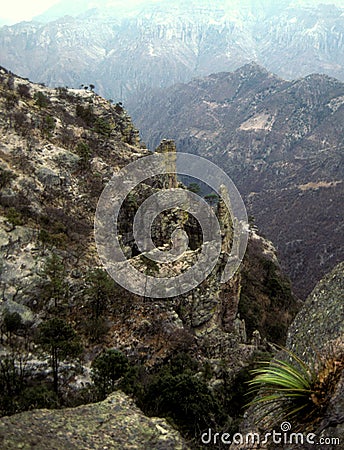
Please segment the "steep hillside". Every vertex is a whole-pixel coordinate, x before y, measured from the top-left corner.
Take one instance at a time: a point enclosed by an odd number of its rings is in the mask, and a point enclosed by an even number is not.
[[[146,142],[152,149],[162,137],[174,138],[179,149],[208,157],[226,170],[245,197],[246,204],[260,229],[277,247],[284,266],[292,279],[297,293],[304,298],[324,274],[344,257],[344,246],[342,229],[343,215],[343,158],[344,84],[335,79],[320,75],[313,75],[291,82],[285,81],[254,64],[249,64],[232,73],[219,73],[146,96],[138,104],[134,116]]]
[[[98,2],[98,9],[89,2],[61,2],[36,21],[4,27],[0,30],[0,44],[1,64],[10,69],[37,82],[44,82],[51,86],[66,85],[77,88],[82,84],[94,83],[101,94],[116,101],[125,101],[128,107],[134,105],[137,97],[150,88],[166,87],[176,83],[190,81],[193,77],[208,75],[215,72],[234,70],[246,63],[253,61],[288,79],[304,76],[310,73],[324,73],[344,80],[343,42],[344,36],[343,9],[332,5],[311,6],[310,2],[280,1],[214,1],[202,0],[184,2],[179,0],[139,2],[136,7],[122,2]],[[69,16],[60,17],[63,12]]]
[[[171,298],[150,298],[133,294],[117,285],[108,275],[100,263],[94,237],[94,216],[100,195],[112,176],[129,163],[151,154],[139,141],[138,133],[121,104],[110,104],[90,90],[52,89],[26,81],[1,68],[0,77],[1,138],[0,145],[0,251],[1,255],[0,344],[0,414],[6,415],[37,408],[72,407],[103,399],[114,390],[120,388],[133,397],[147,415],[169,417],[186,437],[196,439],[197,433],[209,423],[223,424],[229,420],[235,426],[242,402],[241,393],[246,369],[260,352],[270,350],[270,342],[284,343],[287,328],[298,308],[298,302],[291,292],[290,283],[282,271],[271,243],[250,229],[247,255],[235,276],[222,285],[219,281],[232,239],[232,221],[221,199],[215,207],[224,243],[213,272],[193,290]],[[156,264],[134,246],[132,221],[139,207],[146,198],[164,190],[170,183],[178,187],[177,176],[144,180],[126,198],[121,208],[118,229],[123,251],[131,264],[146,275],[185,272],[195,263],[203,246],[200,230],[193,218],[183,211],[167,210],[152,227],[152,237],[160,250],[167,250],[176,227],[187,231],[190,244],[174,265]],[[157,152],[176,151],[173,141],[162,141]]]

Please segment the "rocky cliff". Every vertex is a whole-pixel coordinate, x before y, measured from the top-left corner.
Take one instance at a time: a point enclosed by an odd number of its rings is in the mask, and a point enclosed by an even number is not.
[[[220,203],[217,212],[223,233],[224,242],[219,262],[212,274],[191,292],[169,299],[151,299],[131,294],[114,283],[102,268],[96,250],[93,232],[94,215],[100,194],[113,174],[129,163],[151,153],[140,143],[138,133],[121,104],[111,104],[89,90],[51,89],[26,81],[1,68],[0,78],[1,142],[0,250],[2,255],[0,278],[1,349],[0,382],[4,394],[0,403],[1,412],[9,414],[38,407],[72,406],[91,401],[98,395],[90,378],[90,367],[95,359],[107,349],[118,349],[128,359],[123,388],[137,399],[147,414],[170,416],[190,438],[190,428],[185,429],[190,422],[194,434],[206,419],[223,421],[239,412],[223,408],[230,385],[259,352],[270,348],[266,341],[284,342],[287,328],[298,307],[289,282],[281,270],[272,244],[251,229],[247,255],[241,268],[229,282],[220,285],[219,276],[231,242],[231,218]],[[124,202],[120,215],[119,233],[123,238],[123,250],[132,264],[144,272],[151,270],[160,273],[171,269],[149,264],[146,257],[135,249],[130,224],[142,201],[162,188],[175,186],[178,179],[168,176],[141,183]],[[200,230],[190,216],[172,210],[161,217],[153,228],[153,236],[159,248],[164,249],[175,227],[183,227],[189,236],[190,246],[184,254],[178,270],[186,270],[193,264],[199,252]],[[155,404],[157,395],[165,395],[168,385],[152,394],[158,380],[167,380],[189,391],[189,397],[182,391],[175,407],[171,397],[168,410],[162,409],[166,402]],[[203,408],[202,413],[195,412],[194,421],[182,419],[181,404],[194,401],[194,409]],[[163,141],[157,151],[176,150],[173,141]],[[57,336],[52,342],[49,336],[55,323]],[[181,355],[192,363],[173,363]],[[59,345],[58,352],[48,356],[52,346]],[[13,370],[15,378],[6,378],[8,370]],[[71,358],[77,349],[80,359]],[[64,332],[71,340],[65,342]]]
[[[118,391],[100,403],[83,406],[77,408],[52,411],[46,410],[38,410],[27,412],[17,415],[0,419],[0,440],[2,448],[10,450],[19,448],[26,449],[35,448],[39,450],[88,449],[100,448],[115,449],[127,449],[131,448],[142,449],[188,449],[187,445],[174,429],[162,419],[145,417],[129,398],[122,393]]]
[[[320,75],[313,75],[291,82],[283,80],[254,64],[249,64],[231,73],[226,72],[195,80],[187,84],[181,84],[143,98],[137,102],[134,116],[148,146],[154,146],[163,136],[175,139],[179,149],[208,157],[225,169],[243,194],[250,213],[255,217],[258,226],[277,247],[284,266],[292,280],[297,293],[304,299],[324,273],[343,259],[343,242],[341,228],[343,213],[343,106],[344,84],[335,79]],[[147,109],[153,113],[147,115]]]
[[[332,382],[327,387],[326,393],[328,397],[326,405],[322,410],[318,419],[308,422],[298,423],[292,422],[292,432],[299,431],[305,434],[314,432],[316,444],[330,450],[337,448],[344,439],[343,412],[344,404],[344,334],[343,319],[344,315],[343,304],[344,263],[337,266],[319,282],[307,299],[303,307],[289,328],[286,348],[294,353],[311,368],[315,368],[320,371],[319,380],[323,380],[333,371],[332,376],[337,368],[337,373]],[[263,428],[260,422],[261,412],[253,408],[248,411],[241,431],[245,433],[255,431],[263,433]],[[302,445],[298,443],[278,445],[277,448],[310,449],[315,446],[305,441]],[[231,449],[251,449],[252,445],[231,445]],[[276,409],[269,413],[269,405],[265,412],[267,418],[273,419],[276,414]],[[253,446],[258,449],[277,447],[270,443]],[[289,358],[285,353],[281,358]],[[332,361],[336,361],[336,365],[332,367]]]

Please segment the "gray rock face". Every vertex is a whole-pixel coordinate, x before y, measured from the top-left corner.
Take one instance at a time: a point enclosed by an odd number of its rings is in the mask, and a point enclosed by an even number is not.
[[[288,332],[287,347],[291,349],[306,361],[309,362],[309,358],[313,357],[311,348],[321,353],[330,347],[331,343],[337,342],[339,340],[344,341],[344,262],[338,265],[318,283],[316,287],[307,299],[302,309],[297,315],[290,327]]]
[[[88,11],[88,2],[70,5],[63,5],[59,15],[74,15],[46,23],[33,22],[4,27],[0,31],[0,49],[3,64],[14,72],[38,82],[77,87],[82,83],[94,83],[100,93],[116,100],[134,100],[148,88],[160,88],[216,72],[234,70],[246,63],[254,61],[285,78],[295,78],[318,72],[344,79],[343,38],[344,34],[342,8],[328,5],[318,6],[288,0],[276,2],[270,1],[193,1],[183,2],[176,0],[166,2],[146,2],[133,9],[118,2],[112,7],[98,2],[99,8]],[[57,16],[52,10],[51,20]]]
[[[309,363],[317,357],[315,352],[323,357],[341,357],[343,364],[344,354],[344,263],[340,263],[334,270],[321,280],[308,298],[301,310],[290,327],[286,346],[293,351],[306,362]],[[344,423],[343,419],[344,407],[344,372],[342,372],[341,378],[328,407],[320,424],[315,431],[317,435],[326,438],[337,438],[344,443]],[[335,444],[327,446],[328,450],[338,448]],[[312,448],[305,446],[301,448]]]
[[[51,169],[43,167],[37,171],[37,177],[38,179],[45,187],[50,188],[56,188],[60,185],[61,181],[59,175],[51,170]]]
[[[134,449],[187,450],[188,446],[179,434],[163,419],[146,417],[125,394],[118,391],[102,402],[70,409],[50,411],[46,410],[35,410],[0,419],[0,442],[2,447],[9,450],[21,448],[34,448],[38,450],[87,449],[101,448],[116,449]]]
[[[344,366],[344,262],[335,267],[333,271],[324,277],[309,296],[289,328],[286,347],[312,367],[319,362],[319,356],[323,362],[334,358]],[[306,433],[311,431],[315,433],[317,442],[328,437],[333,444],[323,445],[325,449],[333,450],[338,447],[338,442],[344,442],[344,425],[343,421],[344,401],[344,373],[342,368],[340,378],[331,396],[329,403],[323,413],[321,419],[318,423],[311,424],[313,428],[300,429]],[[241,430],[245,433],[255,430],[257,433],[255,423],[262,414],[253,407],[248,410]],[[301,445],[293,444],[292,449],[298,450],[314,448],[314,445],[309,445],[305,442]],[[246,445],[231,445],[231,450],[247,450],[253,447]],[[273,448],[263,444],[254,448],[260,449]],[[277,448],[290,449],[291,445],[283,445]],[[275,411],[269,414],[274,417]],[[300,424],[293,424],[294,428]],[[334,439],[339,439],[336,444]]]
[[[272,244],[250,231],[248,255],[238,273],[226,283],[219,282],[232,240],[231,219],[221,202],[218,213],[224,245],[214,270],[204,281],[198,268],[193,276],[200,284],[193,290],[170,299],[154,299],[136,295],[114,284],[102,269],[95,245],[92,225],[99,196],[111,176],[132,161],[149,154],[147,149],[139,145],[137,132],[120,104],[113,105],[93,93],[81,90],[45,88],[28,82],[0,69],[0,128],[2,139],[0,146],[0,254],[2,263],[0,273],[0,322],[2,328],[9,316],[5,312],[19,314],[26,325],[13,333],[9,330],[2,333],[1,354],[7,355],[11,345],[28,345],[27,364],[34,377],[42,376],[49,384],[50,378],[47,356],[40,353],[35,341],[37,326],[53,316],[64,318],[76,331],[85,344],[85,357],[82,363],[88,364],[105,347],[120,349],[135,363],[154,369],[179,352],[188,352],[201,363],[212,366],[210,385],[220,389],[225,380],[234,378],[261,348],[259,340],[251,341],[251,334],[258,329],[262,337],[276,341],[284,339],[286,328],[295,312],[296,300],[291,292],[290,285],[281,272]],[[186,231],[193,245],[185,250],[175,263],[148,264],[138,250],[134,253],[132,220],[142,202],[163,186],[176,188],[179,179],[169,174],[165,179],[147,179],[130,192],[123,204],[118,232],[125,242],[127,258],[146,272],[151,271],[158,277],[187,271],[197,260],[201,245],[211,247],[216,245],[209,237],[204,243],[196,219],[183,208],[168,208],[154,225],[152,232],[157,248],[168,249],[176,228]],[[0,448],[20,447],[25,439],[42,448],[74,448],[64,444],[75,438],[77,448],[97,447],[99,428],[92,428],[96,420],[90,406],[64,413],[43,411],[16,418],[23,421],[19,433],[9,418],[0,423]],[[81,368],[72,366],[67,359],[60,364],[61,390],[66,397],[87,382],[89,370],[83,371],[81,380],[74,377]],[[66,421],[73,414],[68,436],[47,430],[46,423]],[[131,434],[124,425],[110,437],[104,435],[104,440],[120,438],[116,448],[126,448],[120,431],[125,427],[124,435],[136,440],[137,429],[134,424]],[[172,157],[165,160],[167,167],[175,164],[175,143],[165,140],[160,147],[162,154],[173,149]],[[152,437],[153,448],[179,448],[179,443],[162,442]],[[93,336],[96,317],[102,320],[101,336],[94,340]],[[282,289],[275,297],[269,287],[272,281]],[[251,308],[261,311],[260,321],[252,319]],[[42,440],[28,438],[30,426]],[[82,447],[78,442],[86,434],[90,440]],[[116,419],[122,425],[121,419],[114,413],[109,422],[111,426]],[[85,424],[79,418],[79,413],[88,417]],[[110,405],[119,413],[118,402]],[[45,127],[47,123],[53,126],[47,134]],[[107,419],[99,413],[103,426]],[[144,448],[150,448],[143,437]],[[275,326],[277,333],[269,334]]]

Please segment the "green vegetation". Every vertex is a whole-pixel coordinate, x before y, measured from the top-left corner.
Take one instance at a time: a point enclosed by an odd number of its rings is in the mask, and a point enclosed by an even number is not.
[[[343,358],[328,358],[321,364],[317,363],[307,364],[291,351],[284,349],[289,361],[277,358],[269,362],[262,362],[262,367],[252,370],[254,378],[248,382],[251,389],[249,393],[258,393],[257,397],[247,405],[254,405],[262,412],[259,421],[265,421],[267,426],[273,426],[283,420],[291,420],[299,425],[316,421],[327,406],[335,387],[339,381],[344,364]]]
[[[147,414],[166,418],[176,426],[189,439],[198,438],[199,430],[211,426],[223,427],[228,417],[226,413],[222,399],[211,391],[207,385],[205,369],[187,353],[179,353],[167,359],[157,368],[148,370],[144,366],[131,364],[127,357],[117,350],[107,350],[98,356],[92,364],[92,377],[99,401],[114,390],[120,389],[129,395],[133,396],[139,407]]]
[[[42,134],[48,137],[51,137],[56,125],[55,120],[53,117],[48,115],[49,116],[44,117],[43,123],[42,126]]]
[[[103,314],[104,314],[111,300],[115,297],[117,289],[115,283],[112,278],[108,275],[106,271],[97,268],[89,272],[86,279],[87,283],[86,294],[89,299],[89,303],[91,307],[91,313],[93,318],[97,319]]]
[[[78,357],[82,353],[82,348],[79,340],[75,332],[71,326],[63,320],[58,318],[53,318],[41,324],[38,329],[37,343],[39,343],[45,351],[49,353],[50,357],[50,362],[53,375],[53,385],[54,391],[58,396],[59,390],[59,370],[60,362],[69,359]]]
[[[3,414],[12,414],[16,412],[17,408],[16,401],[16,397],[20,394],[23,389],[24,379],[24,375],[23,370],[19,369],[13,356],[11,355],[0,356],[0,389],[1,393],[0,400],[0,412]]]
[[[45,108],[49,106],[50,104],[50,100],[46,95],[39,91],[34,94],[34,98],[36,105],[40,107],[41,108]]]
[[[151,415],[156,415],[168,418],[177,425],[184,435],[191,437],[197,437],[200,429],[204,429],[208,427],[223,425],[226,418],[221,408],[219,401],[216,397],[210,390],[205,381],[198,373],[201,369],[196,361],[186,354],[179,354],[172,358],[158,371],[150,377],[140,404],[144,411]]]
[[[84,323],[83,328],[85,335],[91,343],[100,343],[104,339],[107,334],[109,330],[109,325],[104,317],[92,317]]]
[[[65,233],[64,232],[60,232],[56,233],[48,231],[45,229],[41,229],[38,234],[38,240],[42,243],[43,247],[43,249],[48,248],[52,248],[56,247],[63,248],[66,246],[67,241],[67,237]]]
[[[99,117],[100,118],[97,118],[94,124],[94,131],[101,135],[106,137],[110,137],[112,130],[113,127],[112,126],[110,122],[103,118]]]
[[[258,240],[249,242],[241,271],[241,290],[238,311],[241,317],[245,320],[246,330],[250,337],[256,329],[260,332],[261,336],[276,344],[283,345],[285,341],[287,329],[293,317],[296,313],[298,309],[298,303],[292,293],[290,282],[280,270],[275,261],[271,258],[261,256],[263,251],[262,243]]]
[[[76,116],[82,119],[87,126],[93,126],[95,119],[96,118],[91,105],[85,107],[80,104],[76,104]]]
[[[55,309],[67,296],[68,290],[68,285],[66,281],[66,276],[65,267],[61,259],[55,254],[47,259],[42,273],[45,279],[42,289],[42,297],[47,300],[54,300]]]
[[[12,207],[11,207],[7,209],[5,213],[7,219],[13,226],[13,227],[22,225],[24,224],[24,220],[22,215],[19,211]]]
[[[201,189],[198,183],[194,182],[193,182],[189,184],[187,188],[188,188],[188,190],[196,194],[199,194],[201,190]]]
[[[81,141],[81,142],[78,143],[76,148],[76,152],[80,158],[80,159],[79,163],[82,170],[85,170],[90,168],[90,163],[92,152],[87,143]]]
[[[0,189],[2,189],[9,186],[12,180],[16,178],[16,176],[12,171],[4,169],[0,167]]]
[[[128,372],[129,368],[129,362],[125,355],[117,350],[107,350],[98,356],[92,363],[92,380],[100,398],[104,399],[107,395],[115,390],[117,382],[120,378]]]
[[[145,274],[151,276],[158,273],[159,271],[159,266],[157,262],[149,258],[142,254],[140,254],[140,259],[143,264],[144,264],[145,268]]]
[[[217,194],[213,193],[212,193],[204,196],[205,200],[211,205],[213,206],[218,203],[219,197]]]
[[[7,337],[7,340],[10,346],[12,343],[12,335],[17,333],[19,330],[23,328],[23,324],[22,319],[19,313],[17,312],[11,312],[7,310],[6,310],[4,314],[2,323],[1,330]]]
[[[15,92],[5,92],[4,95],[4,97],[6,101],[6,107],[8,110],[15,107],[17,105],[19,100],[18,97]]]
[[[68,87],[67,86],[65,87],[59,87],[56,89],[57,93],[57,94],[60,99],[67,100],[72,103],[76,100],[76,96],[72,95],[74,94],[68,91]]]
[[[62,249],[66,249],[72,245],[77,247],[90,231],[91,227],[86,217],[76,217],[72,214],[68,214],[62,207],[54,207],[49,204],[46,204],[45,208],[39,215],[34,217],[40,230],[38,236],[39,241],[44,245],[42,246],[53,249],[55,247]],[[52,203],[53,199],[50,196],[51,191],[47,189],[46,192],[49,199]]]

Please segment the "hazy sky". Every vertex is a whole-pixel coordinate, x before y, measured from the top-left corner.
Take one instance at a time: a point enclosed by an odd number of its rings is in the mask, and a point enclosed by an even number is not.
[[[35,16],[43,12],[53,5],[60,2],[60,0],[10,0],[1,6],[0,15],[2,22],[8,24],[8,25],[25,20],[31,20]],[[344,7],[344,0],[295,0],[295,2],[304,2],[316,4],[321,3],[332,3]],[[138,3],[142,3],[142,0],[123,0],[126,5]],[[95,4],[98,2],[94,1],[91,3]]]
[[[52,5],[59,2],[59,0],[10,0],[2,5],[0,13],[1,18],[8,24],[15,23],[24,20],[31,20],[35,16],[39,14],[48,8]]]

